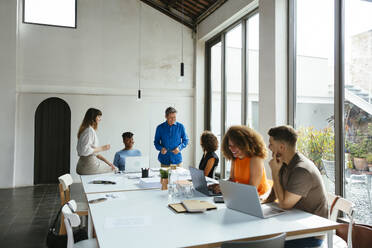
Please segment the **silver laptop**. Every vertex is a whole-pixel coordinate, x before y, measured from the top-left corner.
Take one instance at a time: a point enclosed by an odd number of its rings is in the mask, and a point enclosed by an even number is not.
[[[265,204],[261,204],[259,198],[256,187],[250,185],[235,183],[230,181],[220,180],[220,186],[226,206],[231,209],[246,213],[260,218],[267,218],[281,214],[286,211],[276,207],[275,208],[275,203]]]
[[[141,168],[149,168],[149,161],[148,157],[140,156],[129,156],[125,157],[125,173],[137,173],[141,172]]]
[[[213,192],[214,191],[208,189],[207,182],[206,177],[205,179],[204,171],[200,170],[190,166],[189,168],[193,186],[196,190],[208,196],[217,196],[222,194],[217,194]]]

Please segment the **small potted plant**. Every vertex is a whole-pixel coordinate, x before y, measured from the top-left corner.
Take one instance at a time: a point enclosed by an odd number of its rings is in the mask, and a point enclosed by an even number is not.
[[[161,185],[161,190],[167,190],[168,186],[167,188],[168,182],[168,176],[169,174],[168,169],[161,168],[160,171],[160,175],[161,181],[160,179]]]
[[[372,172],[372,154],[368,154],[366,159],[368,164],[369,171]]]
[[[364,142],[353,142],[355,143],[349,142],[348,147],[350,151],[351,156],[353,157],[353,161],[355,169],[360,171],[367,170],[367,163],[366,159],[367,151]]]

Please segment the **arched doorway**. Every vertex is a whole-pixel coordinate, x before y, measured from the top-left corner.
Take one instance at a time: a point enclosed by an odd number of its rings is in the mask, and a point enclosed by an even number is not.
[[[71,124],[71,112],[67,103],[63,100],[59,98],[53,97],[45,100],[39,105],[35,113],[35,117],[34,162],[34,184],[57,183],[59,176],[70,172],[70,146]]]

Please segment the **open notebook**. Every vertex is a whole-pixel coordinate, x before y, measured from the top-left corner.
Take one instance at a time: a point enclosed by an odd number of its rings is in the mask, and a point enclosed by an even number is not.
[[[210,210],[217,209],[217,207],[213,204],[209,202],[205,201],[195,200],[185,200],[180,203],[169,204],[168,206],[172,209],[178,213],[191,212],[202,212]]]

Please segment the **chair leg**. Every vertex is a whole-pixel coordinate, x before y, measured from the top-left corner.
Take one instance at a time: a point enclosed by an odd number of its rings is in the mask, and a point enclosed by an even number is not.
[[[88,211],[88,237],[89,239],[93,238],[93,223],[90,215],[90,211]]]
[[[65,225],[64,221],[64,217],[62,213],[61,214],[60,226],[59,233],[60,235],[64,235],[67,234]]]
[[[366,178],[366,182],[367,180],[366,185],[367,193],[368,197],[368,201],[371,212],[372,210],[372,206],[370,193],[370,189],[371,185],[370,180],[369,178]]]
[[[334,231],[332,230],[330,231],[328,231],[327,234],[327,242],[328,248],[332,248],[333,246],[333,239]]]
[[[81,225],[82,227],[86,227],[87,225],[87,220],[88,216],[87,215],[85,216],[80,216],[81,221]]]

